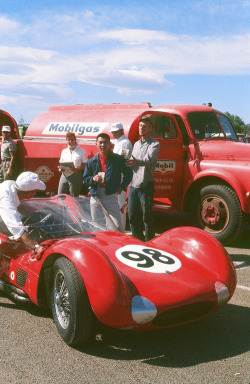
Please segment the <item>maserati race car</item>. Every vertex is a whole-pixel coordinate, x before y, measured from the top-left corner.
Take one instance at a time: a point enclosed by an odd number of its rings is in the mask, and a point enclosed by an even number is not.
[[[190,227],[181,227],[170,230],[145,243],[130,236],[119,233],[104,208],[100,205],[100,220],[92,221],[90,199],[86,197],[73,198],[68,195],[58,195],[50,198],[37,198],[22,201],[20,206],[23,216],[23,221],[32,237],[36,239],[43,247],[43,251],[39,253],[32,251],[20,241],[11,240],[4,225],[0,222],[0,288],[13,300],[19,302],[31,302],[40,307],[51,307],[54,322],[60,335],[66,343],[73,346],[83,344],[91,337],[96,319],[107,326],[122,329],[158,329],[177,325],[198,319],[213,312],[229,301],[236,287],[236,276],[234,267],[224,247],[213,237],[201,230]]]

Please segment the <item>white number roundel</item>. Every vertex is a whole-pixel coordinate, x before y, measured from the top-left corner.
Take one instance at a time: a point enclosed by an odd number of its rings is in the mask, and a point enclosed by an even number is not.
[[[171,273],[178,270],[181,266],[181,263],[179,259],[168,252],[153,248],[141,245],[130,245],[132,244],[124,246],[116,251],[116,257],[123,263],[133,268],[143,271],[153,273]]]

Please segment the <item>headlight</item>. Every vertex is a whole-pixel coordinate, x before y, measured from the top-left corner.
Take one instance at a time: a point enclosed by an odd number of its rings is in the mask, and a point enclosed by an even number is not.
[[[155,317],[157,313],[157,310],[154,304],[152,303],[147,299],[141,296],[135,296],[132,298],[131,305],[131,309],[132,317],[135,322],[139,324],[145,324],[152,321]]]
[[[229,291],[227,287],[227,286],[222,283],[218,281],[215,284],[215,289],[217,296],[217,305],[220,306],[224,305],[228,300],[229,296]]]

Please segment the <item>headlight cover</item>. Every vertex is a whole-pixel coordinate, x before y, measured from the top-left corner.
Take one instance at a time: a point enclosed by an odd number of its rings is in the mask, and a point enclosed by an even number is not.
[[[215,289],[217,296],[217,303],[218,307],[222,306],[223,305],[228,301],[229,295],[229,291],[226,285],[225,285],[221,282],[217,281],[216,283],[215,281]]]
[[[153,303],[144,297],[140,296],[135,296],[132,298],[131,305],[131,311],[133,320],[138,324],[145,324],[151,322],[155,317],[157,313],[157,309]]]

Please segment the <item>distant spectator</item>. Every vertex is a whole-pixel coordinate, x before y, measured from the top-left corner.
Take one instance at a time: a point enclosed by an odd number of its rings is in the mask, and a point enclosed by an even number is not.
[[[121,155],[126,159],[129,159],[131,155],[132,151],[132,145],[128,138],[124,135],[124,131],[122,123],[116,123],[112,124],[110,132],[111,132],[115,140],[113,151],[113,153],[115,153]],[[126,193],[127,192],[123,191],[118,196],[118,202],[120,209],[125,206],[124,205],[126,201]],[[123,228],[123,232],[125,232],[126,222],[126,214],[125,212],[121,212],[121,219]]]
[[[111,145],[109,134],[101,133],[96,137],[96,143],[99,153],[97,154],[89,160],[87,162],[83,177],[84,183],[90,188],[91,200],[90,200],[92,216],[94,221],[98,221],[100,217],[100,210],[98,202],[95,198],[99,199],[102,204],[109,214],[114,223],[121,233],[123,230],[121,219],[120,208],[118,202],[118,196],[122,191],[126,191],[127,187],[131,181],[132,177],[132,170],[126,166],[126,160],[121,156],[110,151]]]
[[[2,129],[2,137],[1,154],[0,175],[0,182],[10,179],[10,180],[14,180],[17,177],[16,170],[17,167],[15,161],[16,149],[16,145],[14,141],[12,140],[11,135],[11,130],[10,126],[3,126]]]
[[[157,161],[159,150],[159,142],[151,138],[152,124],[150,118],[146,116],[139,119],[139,134],[141,137],[134,145],[131,159],[127,161],[127,166],[132,167],[133,171],[133,178],[130,186],[128,198],[128,212],[130,223],[130,227],[132,232],[132,236],[141,240],[149,241],[151,239],[155,237],[154,222],[152,208],[154,192],[154,171]],[[145,229],[145,238],[143,232]]]
[[[76,140],[75,134],[72,132],[67,132],[66,139],[68,147],[62,150],[61,155],[59,162],[59,171],[62,172],[59,183],[58,190],[58,194],[68,194],[74,197],[78,197],[80,193],[83,183],[83,172],[87,161],[87,157],[85,151],[78,146]]]

